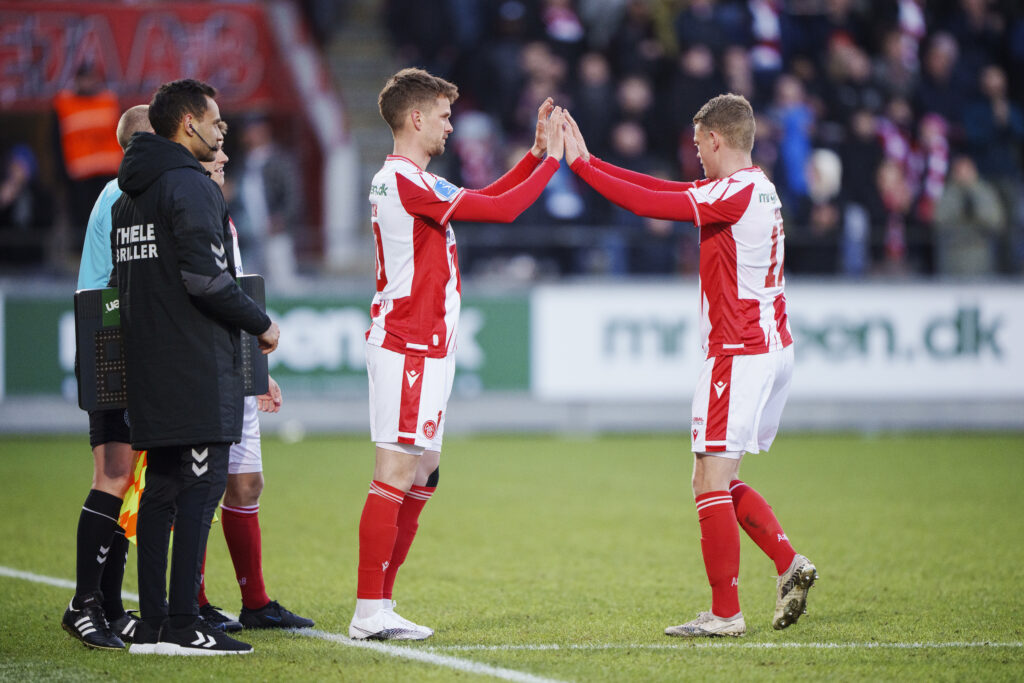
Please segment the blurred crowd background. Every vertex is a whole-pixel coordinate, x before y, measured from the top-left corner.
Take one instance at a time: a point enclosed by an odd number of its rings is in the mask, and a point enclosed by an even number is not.
[[[692,140],[691,117],[708,98],[723,92],[743,93],[754,105],[758,128],[753,158],[775,182],[784,205],[787,273],[821,276],[1013,276],[1024,270],[1024,5],[1018,0],[383,0],[355,3],[307,0],[298,4],[348,110],[376,110],[375,95],[387,74],[403,66],[421,66],[460,87],[449,151],[429,168],[465,187],[483,187],[507,169],[531,144],[538,103],[551,95],[577,118],[592,152],[614,164],[672,179],[691,180],[703,176]],[[609,204],[580,183],[564,166],[537,203],[512,226],[459,226],[462,268],[469,277],[559,278],[563,277],[693,274],[699,257],[693,225],[641,219]],[[258,111],[234,111],[226,149],[230,156],[228,198],[249,254],[249,270],[271,272],[279,282],[323,271],[323,246],[308,189],[320,175],[315,158],[294,141],[302,134],[286,116]],[[19,125],[0,133],[0,272],[57,272],[72,269],[90,207],[117,164],[82,171],[70,156],[60,94],[56,96],[48,138],[18,139]],[[387,42],[377,72],[360,91],[351,72],[337,66],[353,48],[352,33],[367,29]],[[97,97],[114,86],[88,64],[79,64],[63,88],[70,96]],[[365,142],[372,155],[350,181],[362,197],[382,151]],[[372,250],[365,251],[366,268],[372,267]]]

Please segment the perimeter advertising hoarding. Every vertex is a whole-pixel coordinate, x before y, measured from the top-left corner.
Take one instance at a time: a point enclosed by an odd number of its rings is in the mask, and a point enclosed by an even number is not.
[[[281,345],[269,358],[270,372],[287,392],[328,397],[353,397],[368,394],[364,350],[365,334],[369,324],[367,299],[294,299],[271,301],[267,311],[282,329]],[[74,376],[75,338],[72,298],[28,298],[0,292],[0,399],[31,395],[62,395],[74,402],[78,390]],[[528,301],[524,296],[465,300],[457,353],[458,367],[454,390],[461,396],[472,396],[484,391],[526,391],[528,387]]]
[[[1024,293],[1024,285],[836,284],[791,282],[786,286],[790,318],[796,344],[797,364],[792,397],[812,399],[991,399],[1024,397]],[[676,284],[539,287],[533,292],[531,309],[531,388],[538,398],[555,401],[688,400],[703,357],[697,308],[698,294],[695,280]]]

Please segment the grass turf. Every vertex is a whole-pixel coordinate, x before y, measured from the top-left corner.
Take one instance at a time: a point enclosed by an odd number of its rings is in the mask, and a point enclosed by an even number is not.
[[[0,680],[130,680],[161,675],[190,680],[482,680],[481,666],[501,667],[508,677],[585,681],[838,679],[843,680],[1019,680],[1024,677],[1023,500],[1024,435],[782,435],[769,455],[747,456],[741,476],[769,500],[796,548],[817,563],[822,578],[810,595],[809,614],[782,633],[770,629],[775,583],[772,563],[744,536],[739,591],[749,631],[746,638],[688,643],[662,636],[663,627],[688,620],[710,603],[689,482],[691,459],[685,437],[620,436],[578,441],[537,435],[447,439],[439,489],[421,518],[421,532],[396,585],[400,613],[438,631],[428,642],[371,650],[287,633],[243,632],[257,652],[246,657],[164,658],[89,651],[60,630],[59,620],[72,591],[0,575]],[[364,438],[323,437],[289,445],[269,438],[263,445],[267,487],[261,501],[265,574],[270,596],[316,621],[318,630],[344,635],[353,609],[358,521],[371,473],[372,447]],[[27,437],[0,439],[0,543],[5,551],[0,565],[45,576],[74,579],[74,530],[92,469],[85,439]],[[208,594],[213,602],[237,613],[240,599],[219,525],[213,528],[207,568]],[[124,590],[137,591],[132,550]],[[411,650],[436,658],[413,662],[392,654]],[[469,663],[469,671],[453,669],[445,657]]]

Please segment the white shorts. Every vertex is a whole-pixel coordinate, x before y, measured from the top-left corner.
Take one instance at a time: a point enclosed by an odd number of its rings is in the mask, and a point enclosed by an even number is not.
[[[440,451],[445,423],[447,402],[452,390],[455,370],[454,353],[440,359],[401,354],[367,343],[366,351],[369,385],[371,440],[380,444],[402,444],[422,447],[428,450]]]
[[[747,452],[754,453],[769,449],[777,433],[782,413],[789,393],[794,363],[793,344],[783,349],[763,354],[712,357],[705,360],[696,386],[692,406],[691,431],[692,452],[699,453]]]
[[[244,400],[244,407],[242,437],[239,443],[230,445],[228,473],[232,474],[262,472],[262,466],[260,428],[257,407],[257,396],[246,396]]]

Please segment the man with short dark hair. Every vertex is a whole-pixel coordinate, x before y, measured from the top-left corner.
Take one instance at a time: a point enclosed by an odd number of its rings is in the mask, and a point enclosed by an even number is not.
[[[112,207],[112,250],[120,296],[121,323],[125,342],[128,404],[132,447],[148,450],[146,480],[138,518],[140,612],[142,618],[130,651],[141,654],[234,654],[252,652],[252,648],[211,627],[199,617],[197,598],[200,570],[213,514],[226,485],[229,446],[242,438],[243,388],[240,329],[256,337],[265,354],[276,348],[280,330],[239,287],[234,278],[234,261],[226,204],[217,186],[210,182],[200,162],[213,160],[223,138],[214,88],[188,78],[162,85],[150,103],[149,118],[156,134],[138,133],[132,138],[119,172],[119,184],[124,194]],[[174,539],[169,592],[165,589],[168,542],[173,523]]]

